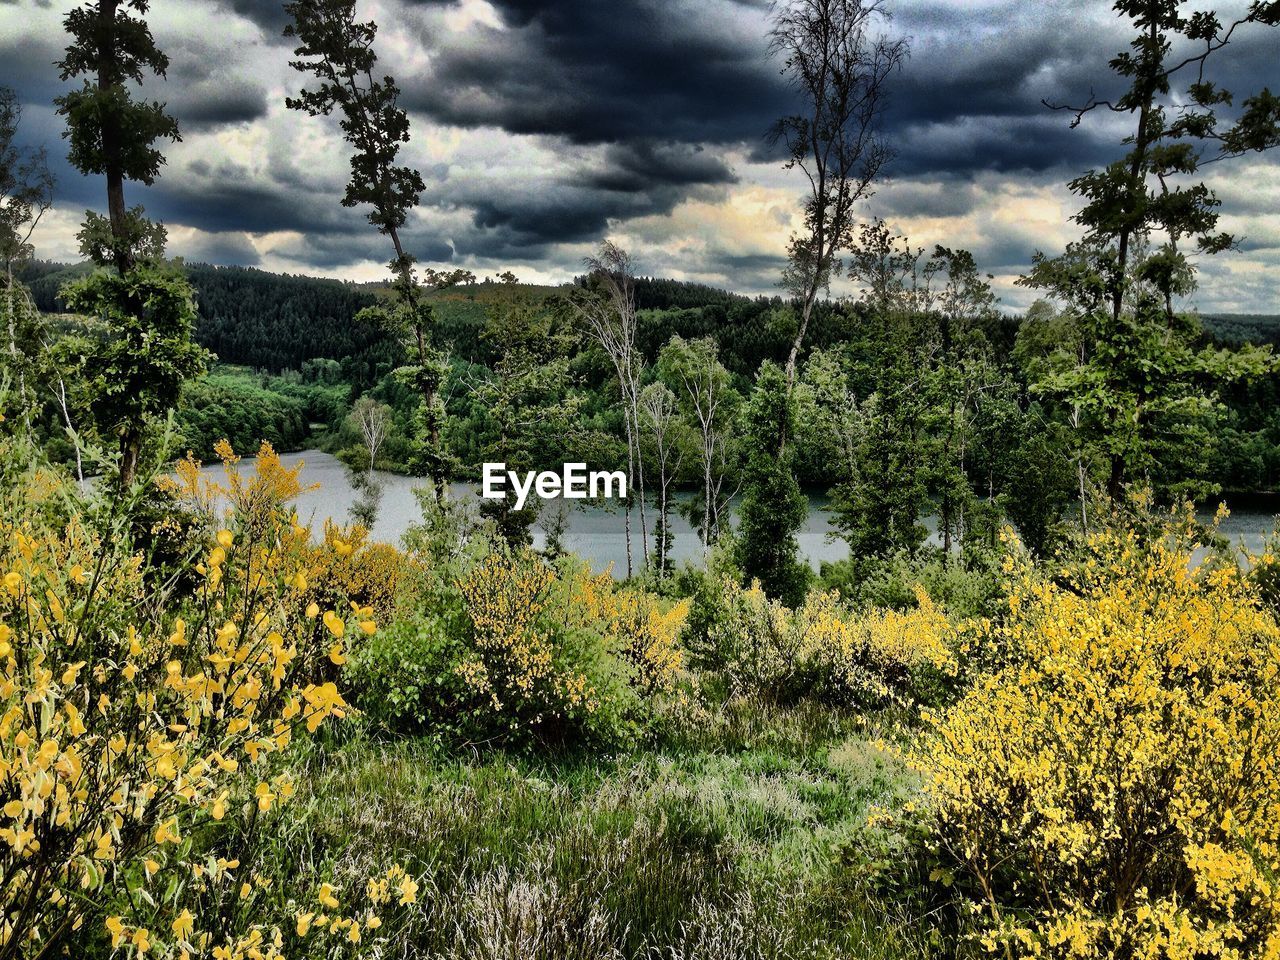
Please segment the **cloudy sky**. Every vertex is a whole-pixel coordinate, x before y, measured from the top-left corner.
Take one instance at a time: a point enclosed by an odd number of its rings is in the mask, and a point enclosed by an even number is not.
[[[510,268],[524,281],[560,282],[579,272],[581,259],[606,236],[630,249],[642,273],[696,280],[748,293],[773,291],[788,236],[796,228],[803,185],[765,146],[768,125],[792,105],[778,65],[767,58],[768,3],[764,0],[360,0],[359,15],[377,20],[382,67],[398,78],[414,129],[403,157],[422,172],[428,188],[410,226],[408,246],[426,264],[466,266],[482,276]],[[1068,178],[1117,156],[1124,127],[1101,115],[1070,131],[1067,116],[1044,109],[1041,99],[1077,101],[1111,89],[1106,62],[1127,40],[1108,3],[1087,0],[889,0],[891,34],[910,36],[912,57],[894,82],[887,130],[898,155],[864,216],[881,215],[916,244],[971,248],[1009,308],[1024,306],[1030,294],[1012,285],[1036,249],[1055,252],[1074,236]],[[152,0],[152,31],[172,62],[167,81],[148,84],[147,93],[166,102],[184,132],[156,186],[127,193],[169,226],[171,253],[195,260],[358,279],[383,277],[390,243],[339,202],[347,176],[347,151],[333,122],[286,111],[283,97],[297,88],[280,3],[263,0]],[[0,0],[0,85],[15,87],[24,106],[23,140],[48,147],[58,180],[57,204],[36,238],[44,259],[76,260],[74,233],[86,207],[103,208],[103,184],[70,169],[51,99],[65,89],[53,66],[66,42],[60,26],[71,0]],[[1242,236],[1242,250],[1205,263],[1196,304],[1205,311],[1280,312],[1280,156],[1217,165],[1211,182],[1223,202],[1224,226]],[[1280,31],[1257,29],[1233,42],[1216,77],[1240,93],[1280,86]]]

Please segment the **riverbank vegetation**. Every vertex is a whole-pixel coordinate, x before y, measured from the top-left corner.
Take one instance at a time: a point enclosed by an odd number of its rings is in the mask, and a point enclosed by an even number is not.
[[[1195,282],[1185,247],[1225,251],[1211,192],[1169,182],[1280,141],[1275,98],[1260,92],[1229,125],[1212,110],[1232,97],[1198,79],[1174,118],[1162,106],[1181,67],[1168,61],[1171,37],[1223,47],[1231,31],[1280,23],[1275,4],[1255,4],[1235,27],[1167,4],[1118,3],[1136,38],[1113,66],[1129,92],[1110,109],[1137,121],[1121,162],[1073,181],[1086,237],[1057,257],[1037,256],[1025,282],[1046,295],[1024,318],[1003,315],[972,255],[940,246],[925,252],[877,221],[855,228],[853,210],[886,159],[874,105],[907,48],[866,35],[879,5],[815,1],[784,6],[773,38],[811,111],[779,125],[795,168],[828,159],[789,250],[786,298],[752,300],[636,276],[627,252],[606,241],[570,289],[546,291],[417,266],[399,233],[424,184],[397,156],[411,134],[394,79],[376,69],[376,25],[356,21],[351,0],[298,0],[285,5],[305,85],[289,107],[338,117],[353,166],[345,203],[363,208],[394,254],[391,285],[378,290],[181,266],[165,259],[165,228],[124,203],[125,182],[152,183],[179,128],[161,104],[133,99],[133,82],[167,67],[140,1],[85,5],[68,15],[64,79],[95,77],[58,100],[77,168],[106,180],[108,216],[89,213],[81,236],[92,267],[57,281],[68,316],[46,317],[29,288],[57,275],[31,265],[30,230],[48,208],[49,177],[11,145],[16,114],[0,110],[6,350],[0,375],[0,960],[62,957],[257,960],[399,957],[558,960],[1018,957],[1264,960],[1280,955],[1280,568],[1272,547],[1242,563],[1190,502],[1250,470],[1248,486],[1271,483],[1273,359],[1260,344],[1215,343],[1176,304]],[[526,471],[572,459],[628,468],[627,570],[600,576],[556,545],[530,546],[531,513],[498,500],[476,514],[447,497],[447,481],[483,459]],[[273,449],[322,435],[358,469],[392,463],[422,476],[421,517],[399,545],[370,542],[366,523],[307,529],[292,506],[309,481]],[[796,557],[803,483],[828,485],[848,558],[815,574]],[[669,562],[668,492],[682,483],[704,555],[696,566]],[[813,77],[800,68],[833,35],[849,69]],[[835,269],[849,272],[862,294],[835,304],[819,297]],[[1229,429],[1243,437],[1224,462],[1207,451]],[[938,516],[940,545],[926,543],[925,511]],[[871,108],[847,111],[851,80]],[[223,282],[260,291],[244,303]]]

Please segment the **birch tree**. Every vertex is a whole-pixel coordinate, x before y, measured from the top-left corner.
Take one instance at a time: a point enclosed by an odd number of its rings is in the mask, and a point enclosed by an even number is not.
[[[689,341],[676,336],[662,349],[658,367],[665,380],[678,385],[684,405],[695,425],[700,439],[700,454],[703,478],[703,503],[698,524],[705,556],[721,530],[729,499],[724,490],[730,454],[729,429],[739,398],[732,387],[728,372],[720,361],[716,341],[710,337]]]
[[[648,563],[648,532],[646,514],[643,462],[639,454],[640,418],[640,388],[642,361],[636,349],[636,315],[633,266],[629,253],[609,241],[605,241],[597,254],[583,260],[589,271],[589,289],[575,292],[573,304],[592,337],[606,353],[615,371],[624,415],[624,429],[628,452],[628,495],[624,514],[628,576],[633,573],[631,521],[633,495],[638,500],[643,562]]]
[[[664,383],[649,384],[640,393],[640,410],[653,439],[655,460],[658,470],[658,484],[657,515],[654,528],[654,547],[659,581],[668,573],[670,562],[669,552],[672,538],[669,522],[671,486],[678,474],[682,460],[682,454],[676,434],[678,423],[678,403],[675,394]]]

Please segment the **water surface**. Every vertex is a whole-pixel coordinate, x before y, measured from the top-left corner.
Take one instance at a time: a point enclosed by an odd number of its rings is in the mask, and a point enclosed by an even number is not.
[[[588,560],[594,570],[602,571],[612,565],[616,574],[626,575],[626,553],[623,514],[618,510],[590,502],[549,500],[534,531],[535,547],[545,545],[545,525],[559,508],[567,510],[566,548]],[[357,497],[345,465],[329,453],[313,450],[281,455],[282,462],[290,468],[301,461],[304,465],[300,478],[305,487],[318,483],[318,488],[304,492],[295,503],[302,521],[319,530],[327,518],[343,524],[351,522],[350,509]],[[379,471],[375,472],[384,489],[377,520],[371,532],[372,540],[397,544],[411,525],[420,520],[420,509],[414,490],[423,486],[425,480]],[[809,510],[798,538],[801,553],[813,566],[848,557],[847,544],[831,540],[827,496],[809,496]],[[1220,530],[1237,546],[1255,552],[1275,525],[1274,512],[1254,503],[1235,510],[1223,523]],[[670,518],[674,537],[672,556],[677,563],[702,557],[699,537],[684,518],[673,510]],[[451,484],[451,497],[462,502],[479,505],[478,484]],[[638,512],[633,512],[633,556],[639,565]],[[221,478],[221,466],[205,466],[205,473]],[[936,522],[928,517],[925,524],[933,531]],[[251,468],[248,457],[241,465]],[[681,499],[696,495],[682,492]],[[652,526],[653,511],[647,516]]]

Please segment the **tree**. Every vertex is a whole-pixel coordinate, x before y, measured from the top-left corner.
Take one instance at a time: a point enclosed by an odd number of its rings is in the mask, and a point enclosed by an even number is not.
[[[639,408],[651,434],[659,477],[657,512],[654,531],[654,544],[658,579],[663,579],[669,570],[672,535],[669,522],[671,485],[678,476],[683,455],[678,440],[678,402],[674,394],[666,384],[656,382],[645,387],[639,398]]]
[[[59,113],[66,118],[70,162],[84,174],[105,176],[108,202],[108,222],[104,224],[99,214],[88,214],[81,242],[96,251],[95,262],[113,262],[121,275],[130,271],[141,251],[154,252],[159,235],[156,226],[144,218],[140,207],[126,208],[124,186],[126,179],[150,186],[166,160],[156,145],[158,140],[180,141],[178,125],[159,102],[134,101],[126,82],[141,83],[147,71],[164,78],[170,61],[158,48],[144,18],[150,6],[149,0],[95,0],[73,9],[64,19],[64,28],[73,40],[59,66],[62,81],[85,76],[82,87],[55,99]]]
[[[716,341],[710,337],[689,341],[676,335],[661,351],[658,370],[665,381],[678,387],[684,408],[693,421],[699,434],[703,481],[703,500],[694,518],[702,536],[704,556],[720,532],[730,496],[723,490],[730,456],[729,441],[734,412],[739,399],[731,384],[728,372],[720,361]]]
[[[770,49],[784,60],[783,71],[801,99],[803,112],[778,120],[770,136],[788,150],[787,169],[798,167],[805,175],[810,189],[804,208],[804,231],[791,238],[783,285],[800,303],[800,319],[785,367],[789,386],[794,383],[798,360],[818,296],[838,268],[838,254],[852,243],[853,209],[869,192],[892,153],[878,130],[886,102],[887,80],[909,53],[906,39],[891,40],[871,34],[874,21],[887,17],[882,0],[789,0],[776,7]]]
[[[22,112],[14,90],[0,86],[0,259],[3,263],[7,285],[11,287],[15,270],[31,259],[32,251],[30,240],[33,232],[52,205],[53,177],[48,165],[46,152],[42,149],[32,152],[24,152],[17,146],[17,134]]]
[[[574,447],[581,421],[580,399],[570,391],[569,355],[573,332],[563,327],[555,305],[520,298],[489,312],[484,337],[501,352],[493,370],[471,389],[484,418],[467,426],[481,461],[506,463],[507,469],[520,473],[538,469],[550,457],[561,456]],[[509,491],[505,498],[483,500],[480,509],[481,515],[494,522],[502,538],[511,546],[527,546],[531,541],[531,529],[539,514],[541,501],[532,496],[522,509],[514,509],[515,496]]]
[[[43,354],[43,334],[34,301],[15,275],[32,257],[31,235],[52,204],[53,179],[44,149],[29,153],[21,150],[16,141],[21,115],[21,107],[13,90],[0,86],[0,258],[3,262],[3,274],[0,279],[2,321],[8,339],[7,366],[17,394],[16,405],[26,423],[37,405],[34,385],[40,381],[40,358]]]
[[[291,19],[283,34],[299,41],[291,67],[316,78],[317,86],[285,99],[287,107],[315,116],[328,116],[338,111],[345,141],[352,147],[351,174],[341,203],[346,207],[369,206],[368,221],[381,233],[389,237],[396,255],[389,265],[395,279],[395,302],[389,306],[368,308],[359,316],[413,338],[418,363],[403,373],[421,396],[418,426],[425,440],[414,465],[433,480],[438,501],[446,497],[449,468],[441,439],[445,411],[437,396],[447,369],[431,343],[432,308],[424,299],[415,270],[416,259],[406,250],[401,235],[410,211],[418,204],[425,185],[418,171],[397,162],[401,146],[411,138],[408,114],[399,104],[399,89],[391,75],[376,78],[377,57],[373,48],[378,26],[373,21],[356,22],[354,0],[294,0],[284,6]],[[429,270],[427,286],[440,288],[475,278],[468,271],[439,274]]]
[[[367,449],[369,458],[368,472],[371,476],[376,466],[378,452],[386,437],[391,424],[391,408],[368,396],[363,396],[355,403],[350,416],[359,431]]]
[[[191,340],[196,314],[191,284],[163,263],[165,228],[144,218],[142,207],[125,208],[124,180],[153,184],[165,159],[155,142],[180,139],[177,124],[160,103],[135,102],[127,83],[140,84],[148,71],[163,78],[169,60],[156,46],[145,18],[149,0],[98,0],[73,9],[63,21],[71,40],[60,66],[63,81],[86,75],[95,79],[56,99],[59,113],[66,118],[70,160],[83,174],[105,176],[108,202],[108,218],[89,211],[80,238],[82,252],[103,268],[66,288],[62,294],[70,308],[100,319],[102,328],[88,365],[95,388],[92,415],[102,433],[120,439],[119,481],[124,488],[132,484],[149,426],[176,406],[182,384],[204,370],[204,352]]]
[[[796,535],[807,515],[809,503],[798,485],[792,463],[795,445],[780,446],[780,438],[794,430],[795,404],[784,372],[768,360],[762,366],[745,411],[746,460],[736,545],[739,564],[748,580],[758,579],[767,595],[794,607],[802,601],[811,575],[808,565],[800,559]]]
[[[588,287],[574,291],[571,301],[593,338],[607,354],[614,368],[624,413],[624,429],[628,453],[628,495],[625,510],[625,525],[628,577],[632,575],[631,520],[632,491],[638,493],[643,561],[648,562],[647,530],[643,462],[639,454],[640,420],[639,400],[642,360],[636,350],[636,315],[633,265],[627,252],[609,241],[604,241],[597,255],[585,258],[584,263],[589,268]]]
[[[1114,101],[1092,97],[1082,106],[1050,105],[1073,113],[1072,128],[1097,110],[1131,118],[1126,154],[1101,170],[1091,170],[1069,182],[1085,204],[1073,219],[1085,229],[1084,241],[1057,262],[1038,255],[1032,272],[1020,282],[1049,291],[1077,311],[1094,346],[1091,357],[1074,373],[1064,371],[1051,386],[1081,405],[1094,424],[1108,456],[1107,493],[1117,500],[1129,475],[1150,468],[1149,434],[1152,417],[1212,403],[1201,381],[1210,372],[1242,374],[1262,367],[1257,353],[1228,358],[1193,352],[1174,302],[1194,289],[1194,269],[1185,252],[1189,242],[1203,255],[1229,250],[1235,239],[1219,230],[1218,200],[1210,188],[1193,180],[1205,165],[1228,161],[1280,144],[1280,100],[1265,88],[1244,100],[1234,121],[1219,115],[1233,104],[1234,95],[1209,79],[1208,69],[1242,28],[1280,25],[1280,2],[1251,2],[1242,16],[1225,23],[1214,10],[1188,10],[1186,0],[1116,0],[1114,11],[1131,22],[1135,35],[1128,48],[1112,59],[1111,68],[1129,87]]]

